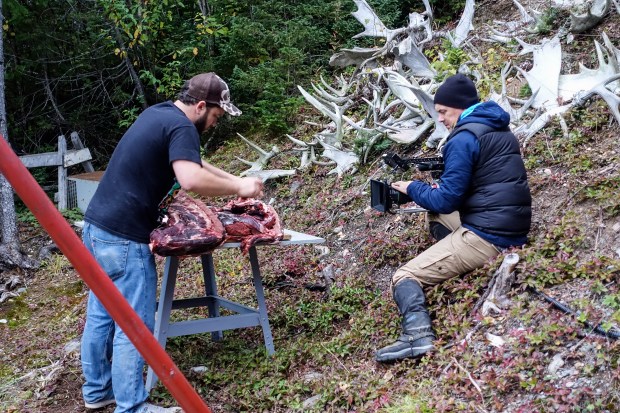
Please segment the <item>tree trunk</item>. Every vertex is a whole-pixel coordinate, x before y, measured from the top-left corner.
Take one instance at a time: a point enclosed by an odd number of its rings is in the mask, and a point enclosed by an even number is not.
[[[148,105],[144,88],[140,79],[129,57],[129,52],[126,47],[122,38],[122,36],[118,27],[112,23],[114,35],[116,41],[118,46],[124,53],[124,61],[131,77],[133,81],[135,89],[140,97],[142,108],[144,109],[148,108]]]
[[[19,242],[13,192],[12,188],[4,176],[0,174],[0,223],[1,227],[0,252],[0,273],[3,267],[13,267],[18,266],[24,268],[31,268],[36,265],[33,260],[22,254]],[[2,12],[2,0],[0,0],[0,132],[3,138],[8,141],[8,132],[6,110],[5,91],[4,87],[5,83],[5,74],[3,32],[2,27],[4,23],[4,16]]]

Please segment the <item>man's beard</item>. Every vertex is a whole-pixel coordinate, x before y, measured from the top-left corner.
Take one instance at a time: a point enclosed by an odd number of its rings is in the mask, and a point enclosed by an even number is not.
[[[200,118],[193,122],[199,134],[202,134],[207,128],[208,112],[207,112]]]

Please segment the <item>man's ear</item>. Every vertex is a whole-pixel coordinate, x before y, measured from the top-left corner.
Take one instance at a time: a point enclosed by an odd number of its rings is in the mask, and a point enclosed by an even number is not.
[[[207,106],[205,101],[199,101],[196,105],[195,109],[197,114],[200,115],[204,114],[207,109]]]

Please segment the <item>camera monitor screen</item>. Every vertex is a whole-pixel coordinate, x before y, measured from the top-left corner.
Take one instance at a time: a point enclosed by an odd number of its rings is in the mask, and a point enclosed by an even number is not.
[[[394,189],[388,183],[384,181],[370,180],[371,192],[371,207],[376,210],[381,212],[396,213],[410,213],[427,212],[427,210],[416,205],[409,208],[397,208],[395,211],[391,210],[393,204],[400,205],[412,202],[412,200],[409,196]]]
[[[389,190],[389,186],[385,182],[374,180],[370,180],[371,198],[371,206],[372,208],[381,212],[389,212],[392,205],[392,201],[390,197]]]

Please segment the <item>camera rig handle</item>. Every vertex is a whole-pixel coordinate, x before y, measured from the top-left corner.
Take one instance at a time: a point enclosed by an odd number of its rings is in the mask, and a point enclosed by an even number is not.
[[[411,165],[415,166],[419,171],[431,171],[431,175],[434,179],[438,179],[444,169],[443,157],[426,157],[402,158],[396,154],[390,153],[382,154],[382,158],[385,164],[393,168],[394,170],[399,169],[403,171],[407,171]]]

